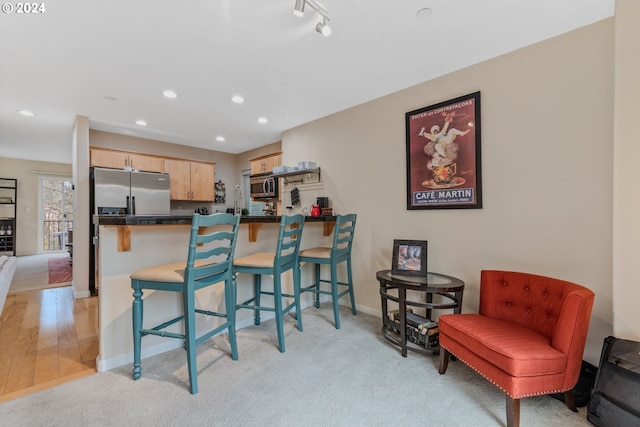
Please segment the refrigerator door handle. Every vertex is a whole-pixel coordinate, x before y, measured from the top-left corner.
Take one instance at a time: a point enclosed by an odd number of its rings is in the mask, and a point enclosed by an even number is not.
[[[131,214],[131,207],[130,196],[126,196],[126,212],[127,214]]]
[[[135,200],[135,196],[131,196],[131,210],[132,210],[131,214],[134,215],[136,214]]]

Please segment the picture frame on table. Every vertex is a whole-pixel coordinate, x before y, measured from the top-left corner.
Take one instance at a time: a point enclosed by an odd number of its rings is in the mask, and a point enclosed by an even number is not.
[[[394,239],[391,274],[403,275],[427,275],[427,241]]]
[[[406,128],[406,168],[407,210],[422,209],[445,209],[457,208],[482,209],[480,91],[411,111],[405,114]]]

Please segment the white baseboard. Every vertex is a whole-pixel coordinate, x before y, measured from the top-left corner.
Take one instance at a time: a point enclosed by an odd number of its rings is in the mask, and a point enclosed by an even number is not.
[[[91,297],[91,294],[89,290],[82,291],[78,291],[74,280],[71,281],[74,294],[74,298],[77,299],[83,298],[87,298]]]

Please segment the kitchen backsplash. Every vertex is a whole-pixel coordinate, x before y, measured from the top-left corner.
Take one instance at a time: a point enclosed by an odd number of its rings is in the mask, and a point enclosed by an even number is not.
[[[300,213],[309,215],[311,210],[311,206],[317,203],[317,197],[328,196],[329,198],[329,207],[331,207],[331,196],[326,194],[324,184],[321,182],[317,182],[313,183],[292,183],[282,185],[281,189],[282,211],[282,215],[291,214],[296,214]],[[299,189],[298,190],[299,205],[291,205],[291,190],[295,188]]]

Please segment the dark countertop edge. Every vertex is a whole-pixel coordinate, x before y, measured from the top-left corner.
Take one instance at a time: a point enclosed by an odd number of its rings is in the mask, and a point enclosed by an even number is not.
[[[97,225],[110,225],[114,226],[135,225],[164,225],[191,224],[192,216],[127,216],[105,215],[93,215],[93,223]],[[240,224],[257,223],[279,223],[281,220],[281,216],[241,216]],[[305,222],[335,222],[337,216],[318,216],[320,217],[305,216]]]

